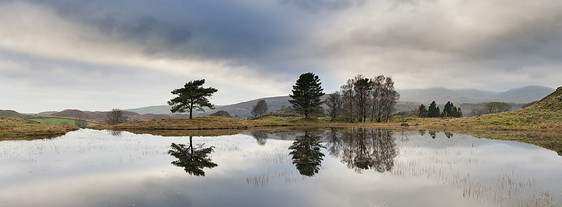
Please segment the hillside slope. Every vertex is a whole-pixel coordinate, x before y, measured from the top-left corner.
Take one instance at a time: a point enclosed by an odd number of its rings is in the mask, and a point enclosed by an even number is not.
[[[486,136],[502,136],[502,132],[517,132],[519,136],[511,136],[508,140],[520,141],[538,145],[554,150],[562,155],[562,87],[559,87],[556,91],[527,108],[516,111],[478,116],[458,119],[449,119],[438,122],[427,123],[421,126],[425,128],[453,131],[467,131],[474,133],[478,131],[485,132]]]
[[[496,92],[472,89],[456,89],[436,88],[420,89],[398,90],[401,96],[400,101],[407,101],[423,103],[428,103],[434,100],[438,103],[445,103],[448,101],[455,103],[468,103],[489,102],[496,101],[516,103],[527,103],[538,100],[553,92],[553,88],[538,86],[524,86],[526,87],[517,88],[498,93]]]
[[[540,100],[536,103],[524,109],[503,113],[490,114],[460,119],[455,119],[447,120],[446,125],[471,125],[479,129],[490,129],[513,130],[541,130],[562,131],[562,87],[559,87],[556,91]]]
[[[18,112],[11,110],[0,110],[0,118],[4,118],[15,119],[21,120],[30,118],[33,116],[18,113]]]

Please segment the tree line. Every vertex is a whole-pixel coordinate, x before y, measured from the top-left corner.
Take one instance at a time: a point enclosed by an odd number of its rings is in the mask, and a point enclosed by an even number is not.
[[[332,121],[341,116],[348,122],[366,122],[368,119],[379,122],[384,121],[388,121],[390,116],[394,110],[394,106],[397,102],[399,98],[399,95],[394,88],[394,83],[391,77],[385,77],[384,75],[380,75],[373,78],[368,78],[361,75],[356,75],[353,79],[349,79],[345,84],[341,86],[341,90],[330,94],[326,100],[326,104],[328,107],[327,111]]]
[[[453,103],[449,101],[445,105],[442,112],[440,109],[436,104],[434,100],[429,106],[429,108],[428,108],[423,104],[420,105],[417,111],[418,112],[418,116],[422,118],[427,117],[461,117],[463,116],[462,111],[460,107],[455,107]]]
[[[316,74],[309,72],[300,75],[295,84],[292,88],[289,101],[296,113],[303,115],[307,118],[314,116],[319,116],[324,114],[324,110],[322,104],[326,103],[327,107],[327,112],[332,119],[332,121],[340,117],[349,122],[365,122],[369,119],[376,122],[387,121],[394,110],[394,106],[399,98],[399,94],[394,89],[394,83],[391,77],[387,77],[380,75],[373,78],[368,78],[360,75],[348,80],[345,84],[341,86],[341,90],[328,95],[328,99],[322,100],[322,96],[325,95],[319,78]],[[202,79],[188,82],[181,88],[173,90],[171,94],[178,95],[167,103],[172,107],[171,112],[189,112],[190,120],[194,109],[204,111],[205,108],[214,109],[214,105],[209,102],[208,97],[219,90],[212,88],[205,88],[201,86],[206,82]],[[252,116],[255,118],[265,115],[268,109],[267,103],[262,99],[253,107]]]

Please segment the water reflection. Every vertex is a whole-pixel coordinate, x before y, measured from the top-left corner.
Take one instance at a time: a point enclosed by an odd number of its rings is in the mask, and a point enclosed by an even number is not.
[[[394,160],[398,153],[396,149],[395,139],[392,136],[393,131],[377,129],[362,129],[343,130],[339,136],[337,131],[331,130],[329,137],[335,137],[340,136],[341,140],[340,142],[335,142],[336,140],[332,138],[328,144],[330,149],[334,150],[331,154],[341,156],[341,161],[346,164],[348,168],[353,169],[360,174],[364,170],[373,169],[378,172],[383,172],[391,170],[394,165]],[[339,153],[335,153],[336,149],[339,149]]]
[[[109,130],[108,132],[113,136],[121,136],[122,135],[122,131]]]
[[[268,135],[268,133],[264,131],[258,130],[259,131],[254,131],[250,133],[256,140],[258,144],[263,146],[264,145],[267,143]]]
[[[438,131],[430,131],[428,132],[430,136],[434,139],[436,138],[436,135]]]
[[[168,151],[169,154],[177,158],[178,160],[173,161],[172,164],[179,167],[183,167],[185,171],[191,175],[198,176],[205,176],[204,168],[209,168],[209,169],[219,166],[213,162],[208,156],[213,150],[214,146],[206,148],[203,147],[204,144],[201,144],[194,148],[193,146],[192,135],[189,138],[189,146],[186,148],[184,144],[180,144],[172,143],[171,146],[172,149]]]
[[[292,156],[292,163],[296,165],[296,167],[301,175],[309,176],[313,176],[319,172],[324,155],[321,151],[321,148],[325,148],[320,145],[320,136],[314,136],[311,132],[305,131],[305,136],[297,136],[297,138],[289,148],[290,152],[289,154]]]

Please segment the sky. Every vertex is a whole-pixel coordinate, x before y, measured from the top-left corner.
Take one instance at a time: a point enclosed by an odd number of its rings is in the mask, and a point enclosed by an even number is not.
[[[299,74],[311,72],[318,75],[326,92],[336,91],[347,80],[358,74],[371,78],[381,74],[393,77],[397,89],[444,87],[454,89],[469,88],[498,91],[531,85],[558,87],[562,78],[562,1],[555,0],[330,0],[32,0],[0,0],[0,109],[9,109],[27,113],[68,109],[95,110],[125,109],[164,104],[174,96],[170,92],[192,80],[206,79],[205,87],[218,88],[210,102],[219,105],[230,104],[263,97],[288,95]]]

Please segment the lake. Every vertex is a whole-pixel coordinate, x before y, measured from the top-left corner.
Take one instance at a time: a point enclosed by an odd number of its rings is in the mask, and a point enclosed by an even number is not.
[[[456,206],[562,206],[562,157],[555,152],[537,146],[516,142],[475,138],[471,136],[439,132],[417,131],[394,131],[374,129],[284,130],[256,131],[230,135],[208,137],[194,136],[165,136],[82,129],[57,138],[28,141],[0,141],[0,206],[218,206]]]

